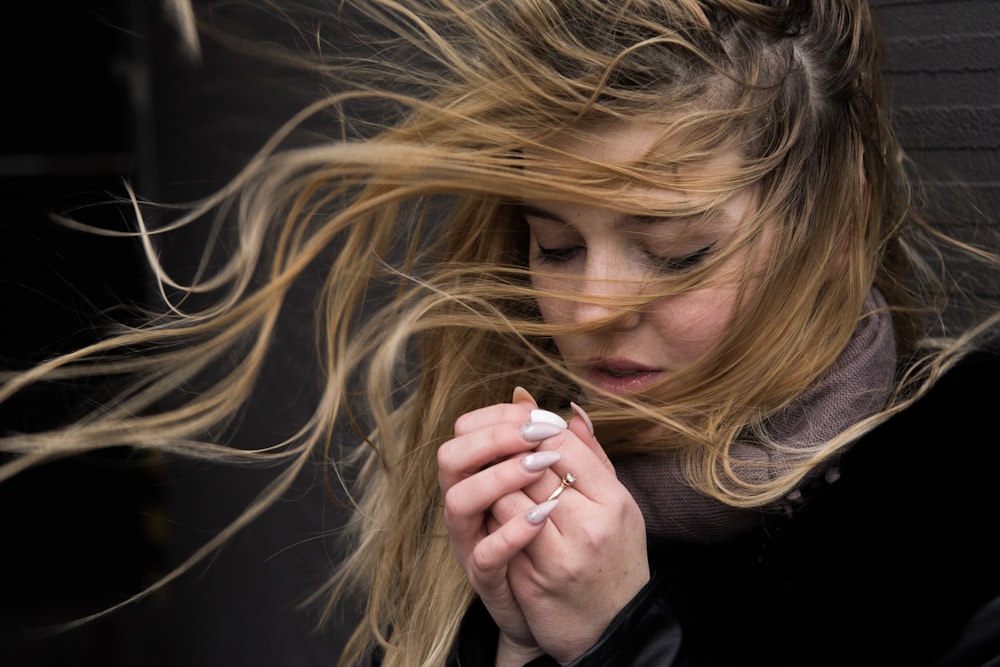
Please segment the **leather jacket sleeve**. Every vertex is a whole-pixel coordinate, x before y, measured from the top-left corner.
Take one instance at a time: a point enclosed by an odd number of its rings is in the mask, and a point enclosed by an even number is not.
[[[616,616],[595,645],[571,663],[569,667],[606,667],[610,665],[627,665],[631,667],[695,667],[682,656],[682,639],[680,626],[671,610],[659,594],[656,573],[650,581]],[[499,632],[481,601],[476,600],[470,608],[461,626],[458,639],[448,662],[448,667],[493,667]],[[550,657],[543,656],[528,663],[525,667],[553,667],[559,664]]]

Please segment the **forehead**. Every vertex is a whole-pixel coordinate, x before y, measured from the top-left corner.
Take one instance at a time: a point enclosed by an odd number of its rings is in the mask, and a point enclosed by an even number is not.
[[[557,152],[585,160],[607,164],[622,165],[628,164],[644,158],[657,143],[662,133],[661,128],[645,123],[606,123],[584,129],[574,128],[564,131],[544,142],[544,146]]]
[[[731,148],[719,148],[710,151],[701,146],[696,149],[685,145],[675,136],[667,137],[663,126],[644,122],[611,122],[584,127],[571,127],[524,151],[526,157],[539,159],[534,167],[544,173],[568,177],[572,182],[574,175],[592,176],[587,171],[587,166],[622,168],[614,178],[600,179],[609,189],[608,194],[626,195],[629,204],[641,208],[659,209],[668,200],[676,201],[682,199],[695,208],[714,208],[744,189],[740,172],[742,161],[736,150]],[[589,193],[597,195],[596,188]]]
[[[733,166],[739,161],[736,147],[739,133],[721,131],[713,133],[713,138],[706,138],[703,127],[700,131],[692,127],[686,131],[660,124],[645,121],[619,122],[605,122],[572,126],[552,135],[540,142],[540,148],[582,159],[612,164],[626,164],[645,158],[661,161],[665,164],[676,164],[693,165],[706,162],[713,163],[722,157]]]

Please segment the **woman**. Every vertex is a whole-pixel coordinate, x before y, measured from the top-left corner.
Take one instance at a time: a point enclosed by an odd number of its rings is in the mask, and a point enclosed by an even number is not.
[[[978,525],[994,514],[983,475],[997,459],[993,449],[966,444],[995,396],[995,357],[972,357],[997,319],[992,306],[977,313],[976,328],[954,328],[935,310],[940,271],[919,248],[924,240],[961,250],[995,269],[997,257],[942,237],[911,209],[902,157],[881,102],[878,42],[864,1],[669,0],[582,2],[363,3],[365,22],[399,36],[329,70],[340,93],[316,106],[346,115],[376,99],[391,122],[384,128],[344,122],[346,140],[261,156],[241,177],[240,244],[226,268],[188,292],[220,291],[218,299],[191,313],[180,303],[163,319],[12,379],[7,392],[41,379],[102,372],[137,374],[115,403],[61,430],[7,438],[6,449],[23,453],[8,472],[56,454],[124,443],[198,457],[231,458],[233,451],[205,440],[238,411],[252,388],[288,286],[330,245],[337,247],[317,311],[326,387],[312,420],[293,439],[255,457],[288,461],[283,474],[232,528],[237,529],[269,504],[345,420],[358,423],[363,444],[336,469],[356,505],[348,556],[329,584],[329,610],[348,593],[364,599],[365,615],[340,662],[398,664],[785,664],[817,664],[923,664],[942,659],[960,632],[999,587],[985,564],[997,554],[974,530],[932,536],[958,500]],[[942,484],[952,465],[972,482],[948,488],[947,502],[914,482],[916,462]],[[925,574],[937,562],[953,568],[953,576],[902,577],[888,567],[904,552]],[[936,460],[944,434],[956,433],[969,451]],[[983,374],[982,386],[951,394],[969,375]],[[944,429],[942,414],[962,406],[963,421]],[[142,355],[106,356],[122,346],[142,347]],[[191,219],[226,201],[207,201]]]

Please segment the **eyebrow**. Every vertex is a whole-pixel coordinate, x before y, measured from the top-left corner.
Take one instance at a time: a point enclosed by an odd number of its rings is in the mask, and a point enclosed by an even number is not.
[[[691,222],[697,220],[699,216],[678,216],[674,217],[668,216],[628,214],[618,213],[611,223],[615,227],[640,226],[665,223],[663,222],[678,223]],[[557,214],[534,205],[520,203],[515,206],[521,211],[522,215],[547,219],[565,225],[570,226],[569,222]],[[719,216],[728,222],[729,216],[720,210]]]

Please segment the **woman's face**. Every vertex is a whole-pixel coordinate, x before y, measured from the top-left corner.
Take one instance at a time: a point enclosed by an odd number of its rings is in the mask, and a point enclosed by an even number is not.
[[[523,202],[523,213],[530,230],[529,266],[537,289],[581,293],[582,302],[544,296],[537,299],[544,321],[554,324],[584,324],[599,321],[618,311],[613,303],[586,302],[586,297],[624,297],[641,295],[644,281],[690,269],[706,259],[735,233],[753,209],[752,197],[746,192],[733,195],[710,220],[696,224],[675,219],[637,218],[604,208],[542,199]],[[720,265],[704,284],[686,292],[658,298],[606,326],[583,333],[555,336],[555,342],[568,367],[611,394],[635,393],[696,361],[719,341],[736,308],[745,265],[745,254],[739,251]],[[605,162],[628,162],[643,155],[655,137],[649,126],[623,124],[550,142],[550,146],[580,157]],[[633,195],[652,207],[682,202],[684,194],[676,191],[635,187]],[[736,156],[722,156],[703,168],[708,172]],[[758,281],[751,279],[743,298],[752,298]]]

